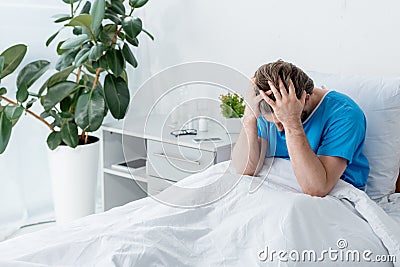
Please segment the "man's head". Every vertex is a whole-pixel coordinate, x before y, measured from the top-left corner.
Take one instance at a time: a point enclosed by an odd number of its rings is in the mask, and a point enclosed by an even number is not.
[[[288,93],[289,88],[290,80],[292,80],[295,90],[297,98],[300,99],[304,90],[309,95],[313,94],[314,84],[308,75],[304,73],[301,69],[290,63],[278,59],[278,61],[266,64],[258,68],[254,75],[253,81],[256,86],[255,90],[261,90],[265,92],[271,90],[270,86],[268,85],[268,81],[273,82],[272,83],[279,91],[279,79],[281,80]],[[260,104],[260,111],[264,114],[271,110],[267,103],[263,100]],[[305,110],[301,117],[307,117],[309,112]],[[274,101],[276,100],[273,94],[267,95]]]

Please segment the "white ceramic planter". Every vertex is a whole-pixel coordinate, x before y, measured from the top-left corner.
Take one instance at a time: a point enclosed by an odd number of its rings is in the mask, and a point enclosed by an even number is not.
[[[225,126],[227,130],[227,133],[232,134],[236,134],[240,133],[241,127],[242,129],[242,123],[240,118],[230,118],[225,120]]]
[[[95,201],[98,169],[99,153],[99,141],[94,143],[80,146],[74,149],[66,146],[60,146],[53,151],[48,152],[50,171],[52,186],[54,205],[57,223],[64,223],[88,215],[93,214],[95,210]]]

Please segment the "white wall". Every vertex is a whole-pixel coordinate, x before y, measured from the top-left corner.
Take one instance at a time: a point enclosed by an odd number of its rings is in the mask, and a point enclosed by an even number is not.
[[[138,53],[139,68],[130,72],[130,83],[133,91],[149,77],[169,66],[185,62],[198,61],[210,61],[225,64],[234,68],[249,76],[262,64],[281,58],[290,61],[307,70],[352,74],[399,76],[400,45],[398,12],[400,8],[400,2],[393,0],[381,1],[359,0],[333,0],[329,1],[313,0],[294,1],[284,0],[253,0],[243,1],[221,0],[150,0],[145,8],[138,10],[138,14],[143,18],[144,27],[154,34],[156,39],[153,43],[142,34]],[[12,215],[12,210],[6,207],[5,196],[15,196],[14,208],[25,204],[32,208],[47,210],[51,199],[47,166],[45,140],[48,132],[44,127],[27,116],[16,129],[11,141],[11,145],[4,155],[0,156],[0,225],[2,216]],[[66,13],[65,5],[59,0],[43,0],[39,1],[23,0],[0,0],[0,51],[14,43],[23,42],[30,46],[26,62],[34,59],[43,58],[51,59],[55,58],[54,47],[45,48],[44,41],[58,28],[52,23],[51,15],[58,13]],[[25,196],[21,201],[18,194]]]
[[[398,10],[400,10],[400,2],[394,0],[382,1],[360,0],[333,0],[329,1],[311,0],[296,1],[284,0],[253,0],[243,1],[221,0],[181,0],[153,1],[147,5],[145,25],[156,37],[154,44],[150,43],[147,53],[148,61],[140,64],[150,68],[152,74],[173,64],[189,61],[204,60],[214,61],[234,67],[248,75],[253,74],[256,68],[261,64],[281,58],[292,62],[305,69],[338,73],[395,76],[399,75],[400,46]]]

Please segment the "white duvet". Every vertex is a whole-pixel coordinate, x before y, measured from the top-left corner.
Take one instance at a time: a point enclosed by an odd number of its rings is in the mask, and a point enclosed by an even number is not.
[[[323,198],[313,197],[301,193],[289,161],[275,159],[270,172],[267,163],[261,174],[268,174],[265,181],[248,176],[240,177],[229,172],[229,162],[218,164],[201,173],[193,175],[177,183],[183,190],[172,187],[159,194],[158,198],[186,208],[167,205],[148,197],[111,210],[107,212],[86,217],[69,224],[57,226],[0,243],[0,266],[208,266],[400,266],[400,225],[389,216],[363,192],[340,180],[329,196]],[[373,262],[389,255],[396,256],[396,262]],[[355,254],[361,255],[359,261]]]

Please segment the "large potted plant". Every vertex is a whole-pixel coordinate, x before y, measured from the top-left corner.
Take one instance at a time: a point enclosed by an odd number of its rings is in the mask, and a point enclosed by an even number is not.
[[[96,0],[92,2],[77,0],[61,0],[67,4],[70,14],[57,17],[55,23],[62,24],[61,29],[52,35],[46,42],[47,46],[55,40],[60,31],[70,30],[71,37],[59,41],[57,47],[58,60],[55,64],[56,72],[48,77],[44,84],[35,92],[31,91],[32,85],[50,68],[50,61],[38,60],[25,65],[18,74],[16,81],[16,89],[15,101],[6,96],[8,90],[0,85],[0,154],[4,152],[9,141],[13,127],[24,112],[33,116],[48,127],[50,132],[46,142],[49,148],[50,173],[52,180],[54,202],[57,222],[66,222],[94,212],[99,145],[98,138],[88,134],[99,129],[105,117],[110,112],[115,119],[123,119],[127,110],[130,99],[127,76],[127,63],[136,68],[138,64],[130,47],[139,45],[138,36],[142,31],[152,39],[152,35],[144,29],[140,18],[131,16],[135,9],[143,7],[149,0],[129,0],[125,5],[125,0]],[[6,49],[0,56],[0,81],[16,69],[26,54],[27,49],[25,45],[19,44]],[[31,107],[39,102],[44,111],[39,115],[31,111]]]
[[[232,94],[230,93],[220,95],[221,105],[220,103],[221,113],[225,119],[225,126],[227,133],[231,134],[231,133],[235,134],[240,132],[242,126],[241,119],[243,116],[245,107],[244,102],[244,98],[240,96],[236,93]]]

